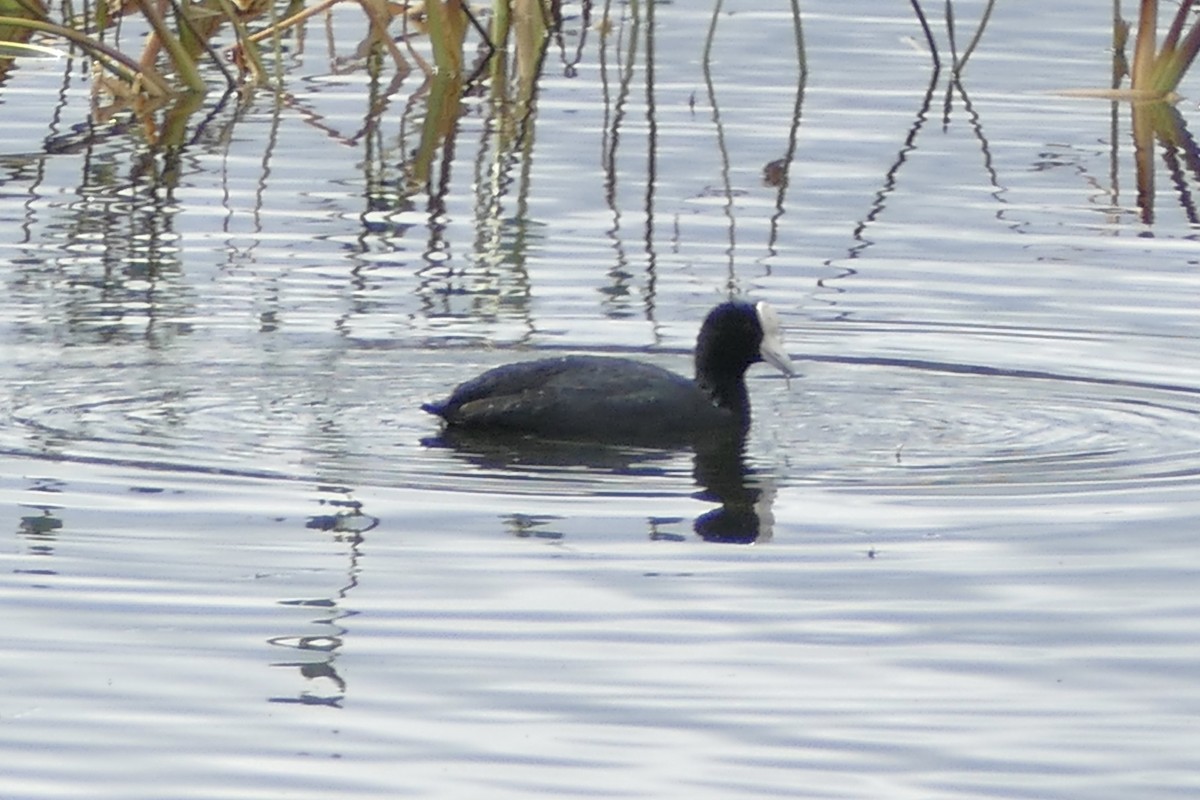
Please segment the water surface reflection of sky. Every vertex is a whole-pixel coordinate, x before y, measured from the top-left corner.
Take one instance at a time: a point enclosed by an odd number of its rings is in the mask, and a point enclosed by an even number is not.
[[[1076,1],[1035,9],[1000,3],[956,83],[940,9],[927,9],[943,64],[937,73],[910,5],[801,4],[803,72],[791,7],[758,2],[713,6],[568,3],[537,71],[520,59],[446,106],[420,73],[372,72],[354,53],[364,33],[359,7],[342,4],[287,47],[281,91],[256,90],[188,117],[185,146],[155,150],[152,131],[128,113],[100,122],[81,61],[19,59],[0,79],[0,501],[9,511],[8,563],[0,587],[10,629],[0,668],[0,797],[604,797],[1179,798],[1196,796],[1197,492],[1200,326],[1189,100],[1153,119],[1159,141],[1140,198],[1129,107],[1057,92],[1110,82],[1111,11]],[[630,355],[686,373],[699,319],[730,292],[770,300],[782,314],[799,379],[750,371],[755,423],[742,454],[713,461],[687,451],[573,453],[446,446],[420,404],[485,367],[565,351]],[[985,4],[955,3],[960,56]]]

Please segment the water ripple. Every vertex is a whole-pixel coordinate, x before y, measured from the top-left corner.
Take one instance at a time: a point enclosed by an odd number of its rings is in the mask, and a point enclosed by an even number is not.
[[[954,491],[960,493],[1099,491],[1166,481],[1193,482],[1200,471],[1200,389],[1182,384],[938,360],[851,356],[811,356],[802,360],[806,376],[789,383],[755,370],[750,380],[757,418],[744,466],[747,473],[766,474],[779,485],[866,486],[882,491]],[[630,449],[592,450],[496,446],[467,449],[438,446],[436,421],[415,409],[419,401],[440,391],[445,379],[412,376],[410,392],[375,400],[382,378],[366,363],[331,390],[316,391],[297,374],[232,376],[218,387],[182,369],[171,391],[106,383],[103,370],[62,367],[49,382],[18,395],[9,412],[13,423],[0,444],[10,454],[42,458],[121,463],[170,472],[204,471],[305,480],[334,478],[444,491],[647,496],[677,495],[690,484],[696,467],[688,453]]]
[[[1164,480],[1193,480],[1200,469],[1200,390],[1184,385],[916,359],[831,357],[810,360],[818,364],[804,385],[799,424],[790,426],[775,399],[776,430],[789,472],[803,482],[825,484],[868,484],[879,489],[936,488],[1038,491],[1097,490]]]

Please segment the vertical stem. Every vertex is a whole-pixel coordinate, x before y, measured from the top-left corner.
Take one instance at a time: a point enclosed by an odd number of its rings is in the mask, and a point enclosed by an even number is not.
[[[1113,35],[1112,54],[1113,58],[1111,88],[1115,90],[1119,88],[1122,80],[1129,71],[1126,53],[1129,30],[1129,26],[1122,18],[1120,8],[1120,0],[1113,0]]]
[[[654,225],[655,219],[654,204],[657,175],[658,151],[658,130],[655,91],[655,63],[656,57],[655,42],[656,24],[654,15],[656,3],[650,2],[646,5],[645,74],[647,137],[647,176],[645,198],[644,246],[647,258],[647,294],[649,300],[653,301],[656,281],[656,254],[654,244]]]
[[[723,0],[717,0],[715,4],[709,28],[706,37],[702,57],[702,63],[707,67],[710,63],[712,45],[714,40],[717,23],[723,4]]]
[[[1142,0],[1140,10],[1133,62],[1131,66],[1131,88],[1135,90],[1147,88],[1146,84],[1150,79],[1154,61],[1155,49],[1157,10],[1158,5],[1157,0]]]
[[[432,0],[426,6],[426,12],[431,45],[434,53],[435,66],[440,73],[459,75],[462,71],[463,52],[462,48],[465,31],[465,14],[461,6],[461,0]]]
[[[189,91],[203,94],[206,87],[194,61],[175,34],[168,28],[157,6],[149,0],[139,0],[138,5],[140,11],[151,27],[156,37],[166,49],[177,72]]]
[[[963,53],[961,59],[957,59],[953,69],[953,75],[957,78],[962,72],[981,39],[989,20],[995,5],[995,0],[988,0],[981,18],[978,28]],[[1119,3],[1119,0],[1113,1]]]
[[[803,83],[807,76],[807,67],[806,52],[804,41],[802,22],[799,4],[799,0],[791,0],[795,40],[796,42],[799,77],[801,83]]]
[[[1189,15],[1193,0],[1184,0],[1181,3],[1176,15],[1172,22],[1164,39],[1161,50],[1164,52],[1175,49],[1178,44],[1184,26]]]
[[[1196,23],[1180,43],[1180,37],[1194,4],[1193,0],[1183,0],[1177,14],[1170,27],[1154,66],[1153,89],[1164,92],[1173,92],[1195,57],[1200,40],[1200,23]]]
[[[910,0],[912,6],[917,17],[924,34],[931,53],[935,72],[940,71],[940,60],[936,43],[926,17],[920,4],[919,0]]]
[[[947,30],[952,66],[952,71],[957,72],[958,68],[958,61],[953,4],[952,0],[946,0],[945,15],[945,22]]]

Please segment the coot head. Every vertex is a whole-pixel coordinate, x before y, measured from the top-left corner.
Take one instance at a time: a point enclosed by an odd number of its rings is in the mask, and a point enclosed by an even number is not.
[[[710,395],[718,406],[735,410],[744,409],[747,416],[749,408],[743,375],[751,365],[760,362],[769,363],[789,377],[796,373],[784,347],[778,317],[771,306],[761,301],[755,304],[742,301],[731,301],[712,308],[701,327],[695,351],[695,382]]]

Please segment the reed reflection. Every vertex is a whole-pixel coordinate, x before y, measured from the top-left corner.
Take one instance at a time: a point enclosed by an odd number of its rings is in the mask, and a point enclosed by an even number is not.
[[[340,486],[321,486],[319,492],[333,496],[321,500],[325,513],[309,516],[305,528],[331,534],[335,541],[348,545],[348,559],[345,581],[331,596],[280,600],[279,605],[313,611],[317,614],[308,624],[314,629],[309,633],[279,635],[266,640],[269,645],[289,651],[289,658],[271,663],[272,667],[298,670],[304,682],[302,691],[293,696],[276,696],[269,698],[269,702],[340,708],[348,686],[338,671],[336,662],[349,632],[343,621],[359,613],[346,607],[345,601],[358,584],[363,534],[379,525],[378,518],[364,512],[361,503],[350,496],[350,490]]]

